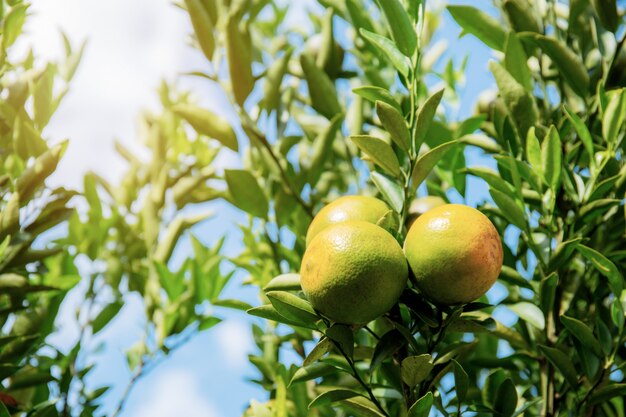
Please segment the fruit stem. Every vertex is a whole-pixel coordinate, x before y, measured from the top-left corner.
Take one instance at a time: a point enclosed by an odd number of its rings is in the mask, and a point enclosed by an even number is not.
[[[352,359],[348,356],[340,345],[340,344],[331,338],[329,338],[333,344],[346,360],[351,368],[353,376],[357,381],[364,389],[367,393],[370,399],[384,416],[389,417],[389,415],[382,406],[367,383],[362,379]]]

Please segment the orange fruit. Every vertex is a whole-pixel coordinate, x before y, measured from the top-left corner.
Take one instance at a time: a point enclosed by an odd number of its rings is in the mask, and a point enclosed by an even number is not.
[[[415,220],[406,237],[404,247],[405,254],[416,279],[416,283],[421,292],[437,303],[449,305],[468,303],[484,295],[495,282],[501,270],[503,258],[501,239],[495,227],[487,217],[478,210],[464,205],[454,204],[447,204],[432,209]]]
[[[306,241],[307,247],[317,234],[329,226],[338,223],[348,221],[364,221],[376,224],[390,209],[384,202],[374,197],[362,196],[345,196],[339,198],[322,208],[317,214],[311,223],[307,232]]]
[[[396,303],[406,284],[408,276],[408,266],[401,247],[392,235],[377,225],[363,221],[347,221],[329,226],[316,235],[310,243],[304,254],[300,272],[302,289],[314,308],[335,322],[347,324],[364,324],[384,314]]]
[[[445,200],[440,197],[436,196],[426,196],[415,199],[411,204],[409,208],[406,223],[408,229],[418,217],[426,212],[431,209],[442,205],[447,204]]]

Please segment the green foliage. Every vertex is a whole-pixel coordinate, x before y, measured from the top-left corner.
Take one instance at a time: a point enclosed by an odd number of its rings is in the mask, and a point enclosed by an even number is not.
[[[234,13],[240,13],[251,42],[245,46],[243,57],[252,56],[255,87],[250,88],[249,64],[227,53],[229,68],[241,68],[246,74],[231,73],[228,81],[209,71],[207,75],[227,91],[240,83],[244,93],[234,93],[232,104],[251,146],[244,153],[242,170],[225,173],[230,202],[255,218],[242,228],[244,249],[231,262],[249,274],[245,284],[258,286],[262,304],[247,311],[266,320],[263,329],[255,324],[252,329],[260,353],[251,356],[251,363],[259,369],[259,382],[274,398],[262,408],[254,402],[246,416],[284,413],[295,416],[303,403],[316,415],[491,415],[619,415],[623,379],[624,307],[624,196],[626,180],[623,158],[626,91],[617,74],[623,40],[618,39],[620,10],[608,2],[550,3],[540,10],[531,2],[509,0],[499,3],[496,15],[470,6],[451,6],[446,9],[464,30],[500,53],[501,61],[489,63],[499,94],[467,120],[451,120],[448,106],[455,105],[457,81],[465,68],[449,62],[442,73],[435,73],[425,55],[439,16],[419,1],[347,1],[320,1],[327,13],[309,13],[315,32],[307,33],[284,22],[285,9],[271,2],[236,2],[219,10],[216,21],[227,22]],[[480,206],[504,237],[506,231],[517,231],[505,240],[505,262],[500,279],[503,298],[498,302],[519,319],[511,328],[502,324],[485,298],[465,306],[445,307],[431,304],[410,284],[392,311],[365,327],[351,328],[331,322],[310,307],[297,282],[307,226],[318,207],[347,192],[378,195],[391,206],[398,242],[403,243],[408,207],[419,189],[435,195],[465,197],[467,174],[485,181],[490,197]],[[477,148],[492,160],[496,169],[466,165],[465,148]],[[278,353],[288,347],[302,357],[302,365],[287,370]],[[448,88],[431,93],[424,82],[427,75],[437,75]],[[338,45],[332,28],[340,25],[349,29]],[[315,33],[322,38],[316,50],[305,40]],[[233,48],[216,36],[216,50]],[[264,98],[255,94],[257,83],[263,86]],[[327,64],[342,49],[333,69]],[[211,60],[216,69],[221,55],[216,53]]]
[[[248,356],[258,371],[256,382],[270,393],[268,403],[252,401],[244,416],[412,416],[621,416],[624,408],[625,284],[626,94],[623,10],[610,1],[550,2],[540,9],[534,1],[504,0],[490,13],[471,6],[450,6],[444,11],[430,10],[423,1],[385,1],[323,0],[307,14],[310,26],[285,20],[289,6],[282,1],[184,1],[197,47],[207,61],[203,72],[194,72],[222,89],[232,106],[231,118],[197,105],[192,96],[162,84],[160,112],[142,115],[140,139],[149,157],[140,159],[118,142],[117,151],[129,166],[118,184],[111,184],[94,172],[86,175],[81,200],[86,209],[76,212],[67,207],[75,192],[45,186],[67,144],[48,145],[41,134],[60,102],[82,54],[66,41],[67,57],[63,63],[34,66],[32,54],[23,63],[8,63],[6,51],[17,40],[27,15],[27,2],[0,3],[2,22],[0,130],[0,310],[4,333],[0,337],[0,379],[10,399],[0,397],[0,416],[19,410],[35,415],[95,415],[106,386],[89,391],[84,383],[98,360],[92,343],[124,310],[125,296],[138,295],[145,305],[146,333],[125,352],[132,379],[113,414],[118,416],[134,383],[158,362],[199,331],[218,325],[220,309],[237,309],[257,318],[251,329],[257,349]],[[467,305],[447,307],[431,303],[410,283],[392,310],[366,326],[352,327],[331,321],[313,309],[300,289],[299,274],[307,227],[318,208],[346,193],[377,195],[393,209],[381,221],[394,225],[394,237],[403,244],[409,206],[419,192],[465,202],[467,175],[484,181],[490,196],[479,206],[505,238],[499,302],[483,298]],[[464,121],[453,117],[465,63],[443,62],[431,43],[442,14],[449,13],[462,29],[496,52],[499,62],[488,63],[499,94]],[[220,252],[224,240],[202,241],[188,231],[212,214],[189,208],[221,198],[249,216],[241,226],[241,252],[226,259]],[[69,290],[80,291],[86,306],[76,314],[81,333],[68,353],[43,348],[64,297]],[[259,289],[260,306],[221,297],[235,270],[245,275],[244,284]],[[466,149],[482,152],[495,168],[467,166]],[[241,152],[239,169],[220,169],[219,158],[230,151]],[[46,231],[66,221],[68,236],[42,245]],[[281,354],[288,348],[302,360],[288,368]],[[500,322],[502,306],[518,320],[510,327]],[[194,253],[187,257],[177,249],[182,239],[189,239]],[[446,88],[429,91],[435,76]],[[74,265],[76,255],[84,261],[79,271]]]

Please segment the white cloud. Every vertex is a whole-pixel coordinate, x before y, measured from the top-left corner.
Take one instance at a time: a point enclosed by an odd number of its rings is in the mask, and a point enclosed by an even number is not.
[[[198,382],[190,373],[178,370],[174,370],[164,374],[154,383],[153,387],[148,397],[150,401],[141,401],[140,404],[129,417],[173,417],[177,416],[194,417],[219,417],[218,413],[213,405],[209,403],[199,389]]]
[[[33,3],[25,34],[16,45],[15,55],[23,55],[28,48],[33,47],[36,56],[43,60],[54,60],[63,57],[63,47],[60,32],[64,31],[75,46],[87,38],[87,49],[67,95],[51,122],[42,134],[53,141],[70,138],[70,147],[52,179],[54,183],[81,189],[83,173],[91,169],[111,180],[118,179],[126,164],[114,152],[113,140],[117,138],[130,148],[137,148],[136,120],[142,108],[158,108],[157,88],[162,78],[173,80],[177,74],[191,68],[199,68],[203,63],[201,55],[186,45],[192,28],[185,13],[174,6],[170,0],[111,0],[104,2],[89,0],[50,0]]]
[[[227,361],[228,365],[238,370],[245,369],[248,365],[248,360],[247,356],[253,344],[249,326],[246,323],[231,319],[220,324],[211,330],[213,339],[217,341],[220,352],[220,357]]]

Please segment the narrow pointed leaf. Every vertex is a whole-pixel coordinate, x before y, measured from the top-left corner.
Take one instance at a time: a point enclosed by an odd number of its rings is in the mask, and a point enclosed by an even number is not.
[[[589,88],[590,79],[586,68],[578,55],[570,48],[555,38],[534,33],[528,36],[541,50],[549,56],[566,82],[576,94],[583,98],[587,96]]]
[[[297,291],[301,290],[300,278],[300,274],[294,273],[288,273],[279,275],[272,279],[263,289],[265,292],[272,291]]]
[[[408,151],[410,146],[410,133],[405,120],[401,113],[393,106],[378,100],[376,103],[376,112],[386,130],[389,132],[392,139],[403,151]]]
[[[580,243],[576,248],[584,257],[588,259],[597,270],[608,279],[612,291],[615,295],[619,295],[624,287],[623,277],[614,263],[599,252]]]
[[[318,320],[317,314],[308,302],[291,293],[283,291],[269,291],[266,295],[274,307],[280,314],[289,319],[313,323]]]
[[[440,102],[443,96],[444,90],[443,88],[430,96],[418,110],[416,116],[416,125],[414,135],[414,142],[415,152],[419,151],[420,146],[424,142],[425,138]]]
[[[201,0],[185,0],[185,4],[194,30],[196,39],[202,51],[207,59],[212,62],[214,50],[215,50],[215,41],[213,33],[213,25],[209,15],[205,8],[203,6]]]
[[[572,123],[576,132],[583,143],[588,154],[589,155],[590,163],[594,165],[594,149],[593,140],[591,135],[587,127],[581,118],[568,107],[569,106],[564,105],[564,109],[567,116]]]
[[[591,329],[586,324],[579,320],[568,316],[561,316],[560,321],[573,337],[579,340],[583,346],[591,350],[594,354],[600,358],[604,357],[600,343],[594,335]]]
[[[229,192],[235,205],[246,212],[256,217],[263,218],[267,218],[269,206],[268,201],[263,191],[259,185],[256,179],[249,171],[243,170],[224,170],[225,177],[228,187]]]
[[[174,112],[188,123],[199,133],[217,140],[230,149],[238,152],[238,142],[234,131],[229,122],[225,119],[209,111],[190,104],[178,104],[172,108]]]
[[[532,93],[533,90],[532,77],[530,70],[527,63],[528,58],[521,42],[515,32],[512,31],[507,34],[505,50],[504,65],[506,69],[524,88],[528,92]]]
[[[433,403],[433,396],[432,392],[427,392],[424,396],[420,398],[412,405],[408,411],[408,417],[429,417],[430,413]]]
[[[333,82],[323,70],[316,65],[312,57],[306,54],[302,54],[300,60],[308,87],[312,107],[320,114],[324,116],[329,120],[342,111],[337,96],[336,90]]]
[[[372,180],[385,199],[385,200],[396,213],[401,213],[404,202],[404,192],[401,186],[397,182],[378,172],[371,172],[370,176]]]
[[[527,227],[525,214],[513,198],[496,189],[491,189],[489,192],[494,201],[500,210],[502,215],[512,224],[524,231]]]
[[[558,349],[542,345],[538,345],[539,349],[556,369],[562,374],[565,379],[574,389],[578,388],[578,381],[577,372],[570,358],[565,353]]]
[[[312,408],[328,404],[362,395],[362,394],[351,390],[343,389],[332,389],[319,395],[314,399],[311,402],[308,407]]]
[[[561,141],[558,132],[554,126],[552,125],[542,143],[542,171],[547,185],[551,187],[555,193],[558,189],[561,181],[562,161],[562,156]]]
[[[383,140],[369,135],[356,135],[349,137],[371,160],[389,173],[395,176],[400,176],[401,172],[399,162],[391,146]]]
[[[408,57],[412,57],[417,45],[417,37],[413,26],[407,13],[402,4],[399,0],[375,0],[383,12],[393,39],[399,50]]]
[[[381,101],[386,103],[393,107],[400,112],[401,112],[400,106],[391,93],[387,90],[383,88],[375,86],[360,86],[362,87],[357,87],[352,90],[354,93],[360,96],[373,103],[377,101]]]
[[[458,5],[446,7],[452,16],[465,32],[469,33],[475,36],[489,47],[498,51],[503,51],[506,38],[506,33],[502,24],[487,14],[476,8],[470,6]]]
[[[411,175],[411,187],[414,192],[419,186],[427,177],[442,157],[458,143],[457,141],[450,141],[436,147],[421,155],[417,160]]]
[[[405,77],[408,77],[410,70],[410,63],[409,58],[402,53],[396,46],[393,41],[385,37],[361,28],[360,32],[362,36],[370,42],[384,54],[388,58],[390,63],[394,66],[399,73]]]
[[[545,318],[543,313],[540,308],[533,304],[528,302],[521,302],[511,305],[506,306],[522,319],[542,331],[545,327]]]

